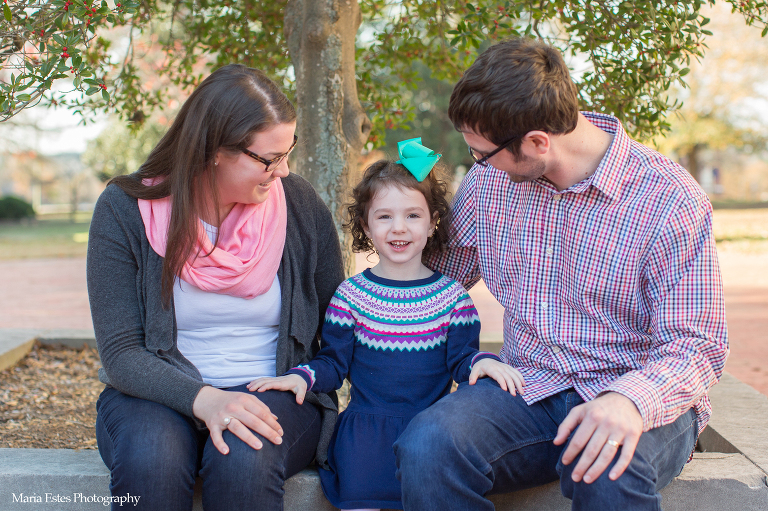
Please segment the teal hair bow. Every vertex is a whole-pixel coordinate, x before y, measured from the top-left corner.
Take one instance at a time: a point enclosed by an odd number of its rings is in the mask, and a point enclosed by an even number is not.
[[[419,182],[423,181],[435,165],[442,155],[434,152],[434,151],[422,145],[421,137],[418,137],[398,142],[398,154],[401,159],[395,162],[404,166],[410,171]]]

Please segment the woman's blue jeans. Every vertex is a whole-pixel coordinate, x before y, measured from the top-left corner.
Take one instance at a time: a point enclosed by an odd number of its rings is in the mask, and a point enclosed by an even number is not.
[[[213,446],[207,430],[199,430],[191,419],[163,405],[123,394],[108,386],[100,395],[97,405],[96,434],[101,457],[111,472],[110,490],[113,496],[139,496],[136,510],[189,511],[193,506],[193,490],[197,474],[203,479],[203,505],[206,511],[241,509],[282,510],[284,481],[304,468],[313,460],[319,437],[321,419],[319,411],[309,403],[297,405],[294,394],[289,392],[267,391],[256,395],[278,418],[284,432],[282,445],[275,445],[257,434],[265,447],[256,451],[226,429],[222,436],[231,450],[224,456]],[[243,385],[224,390],[249,392]],[[113,504],[113,510],[123,509]]]
[[[533,487],[559,480],[563,495],[572,500],[572,509],[585,511],[618,510],[661,510],[661,498],[659,491],[680,473],[694,447],[697,437],[697,421],[692,409],[673,423],[644,433],[628,468],[616,481],[608,480],[608,474],[619,454],[598,479],[590,484],[572,481],[571,474],[579,459],[564,467],[560,459],[565,447],[552,444],[559,425],[572,408],[584,402],[572,388],[529,406],[519,397],[502,390],[493,380],[485,378],[472,386],[462,384],[459,389],[415,417],[394,445],[402,487],[404,508],[411,511],[494,510],[493,505],[483,496],[495,493],[504,493]]]

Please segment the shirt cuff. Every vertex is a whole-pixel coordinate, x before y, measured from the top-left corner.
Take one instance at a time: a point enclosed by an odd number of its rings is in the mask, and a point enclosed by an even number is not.
[[[295,374],[300,376],[304,379],[307,384],[307,391],[311,390],[316,380],[315,375],[315,371],[307,365],[301,365],[287,371],[285,374]]]
[[[664,408],[661,395],[657,391],[657,387],[640,373],[636,371],[625,374],[614,381],[600,393],[611,392],[615,392],[623,395],[632,401],[640,412],[643,422],[643,433],[650,430],[664,425]]]
[[[478,352],[472,359],[469,368],[470,372],[471,371],[475,363],[480,360],[488,358],[491,358],[500,362],[501,362],[500,358],[496,354],[489,352]]]

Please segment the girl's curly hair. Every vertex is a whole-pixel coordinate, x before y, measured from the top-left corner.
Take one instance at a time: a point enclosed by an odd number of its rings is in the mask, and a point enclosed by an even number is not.
[[[447,196],[447,186],[443,176],[445,172],[443,166],[437,164],[421,183],[402,165],[389,160],[378,160],[366,169],[361,180],[352,191],[352,202],[347,205],[348,220],[344,225],[353,236],[352,248],[353,252],[374,252],[375,250],[371,239],[366,236],[364,230],[370,205],[377,192],[384,187],[390,185],[417,190],[422,193],[426,200],[430,215],[438,220],[433,235],[429,237],[422,255],[422,261],[426,261],[430,256],[442,252],[448,244],[451,218],[451,211]]]

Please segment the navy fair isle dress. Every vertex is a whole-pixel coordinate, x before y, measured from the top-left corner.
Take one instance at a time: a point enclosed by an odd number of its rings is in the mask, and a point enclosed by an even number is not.
[[[340,414],[329,448],[328,459],[330,470],[319,469],[324,494],[332,504],[342,509],[361,508],[402,508],[400,482],[395,478],[396,465],[392,446],[414,416],[450,392],[452,381],[468,381],[473,363],[483,358],[498,358],[493,353],[478,352],[480,324],[477,312],[468,294],[460,284],[436,272],[429,278],[411,281],[397,281],[380,278],[367,270],[345,281],[339,286],[328,307],[322,332],[322,348],[311,362],[287,371],[304,377],[311,391],[327,392],[340,388],[345,377],[349,377],[352,389],[348,408]]]

